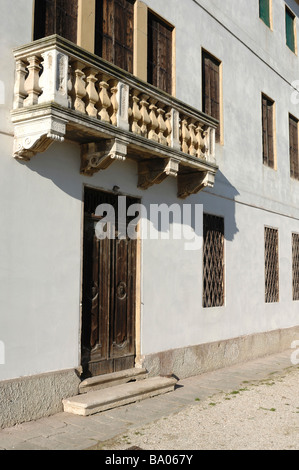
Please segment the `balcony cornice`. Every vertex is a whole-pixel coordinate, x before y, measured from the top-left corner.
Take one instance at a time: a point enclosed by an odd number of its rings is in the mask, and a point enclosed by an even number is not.
[[[47,149],[53,141],[71,140],[81,145],[81,172],[91,176],[97,171],[105,169],[116,159],[132,158],[138,162],[139,176],[138,186],[144,188],[161,181],[168,176],[178,176],[179,197],[185,197],[207,186],[212,186],[217,168],[215,157],[215,131],[218,121],[145,82],[58,36],[54,35],[15,49],[16,73],[14,108],[11,114],[15,129],[14,157],[18,159],[29,160],[34,155]],[[190,191],[186,189],[182,190],[182,183],[186,186],[190,174]]]

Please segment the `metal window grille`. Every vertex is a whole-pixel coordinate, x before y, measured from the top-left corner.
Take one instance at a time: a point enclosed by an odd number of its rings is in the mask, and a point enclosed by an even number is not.
[[[278,245],[278,230],[273,228],[265,227],[265,303],[278,302],[279,300],[279,268]]]
[[[204,213],[203,224],[203,307],[209,307],[224,306],[224,218]]]
[[[298,119],[291,115],[289,115],[289,138],[290,160],[290,176],[296,179],[299,179],[299,163],[298,140]]]
[[[271,168],[274,168],[274,158],[275,160],[274,151],[274,103],[275,102],[263,95],[262,96],[262,122],[263,156],[263,163]]]
[[[293,300],[299,300],[299,234],[292,233],[292,271],[293,293]]]

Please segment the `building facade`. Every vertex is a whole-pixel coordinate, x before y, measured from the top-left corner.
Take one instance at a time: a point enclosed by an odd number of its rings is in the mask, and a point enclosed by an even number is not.
[[[299,69],[297,36],[299,5],[295,0],[255,0],[250,2],[227,0],[71,0],[1,0],[0,138],[1,142],[0,283],[0,423],[2,427],[61,411],[62,399],[76,394],[82,378],[144,366],[151,375],[170,375],[182,378],[290,348],[299,337],[299,169],[298,139]]]

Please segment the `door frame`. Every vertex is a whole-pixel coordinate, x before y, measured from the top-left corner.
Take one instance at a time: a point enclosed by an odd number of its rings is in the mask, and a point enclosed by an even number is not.
[[[85,188],[89,188],[96,191],[114,195],[134,198],[141,202],[143,197],[127,193],[111,191],[104,188],[84,183],[82,186],[81,213],[81,233],[80,248],[81,252],[80,261],[80,305],[79,314],[80,318],[79,323],[79,330],[78,343],[79,347],[78,354],[78,362],[79,366],[78,369],[81,375],[83,373],[82,358],[82,350],[81,343],[83,319],[83,266],[84,246],[83,248],[84,240],[84,222]],[[138,229],[138,237],[136,240],[136,268],[135,291],[136,295],[135,308],[135,355],[135,367],[142,367],[141,346],[141,286],[142,272],[141,251],[142,249],[140,233],[140,220],[137,225]]]

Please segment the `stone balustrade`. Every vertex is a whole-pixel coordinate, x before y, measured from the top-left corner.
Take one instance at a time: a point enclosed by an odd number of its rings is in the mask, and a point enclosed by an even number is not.
[[[57,36],[51,36],[14,50],[16,60],[14,98],[12,117],[16,127],[15,138],[15,158],[28,160],[37,153],[46,149],[53,140],[63,140],[71,124],[86,128],[87,135],[98,127],[105,139],[118,139],[128,147],[131,142],[149,150],[149,159],[152,151],[160,158],[163,154],[163,148],[169,152],[171,156],[190,167],[196,166],[195,161],[209,163],[215,167],[215,131],[217,121],[129,74],[96,56]],[[91,157],[88,168],[83,166],[83,172],[90,174],[103,167],[90,166]],[[93,145],[93,163],[95,154],[102,159],[102,152]],[[34,131],[32,136],[32,120],[34,120]],[[115,150],[115,140],[111,145]]]

